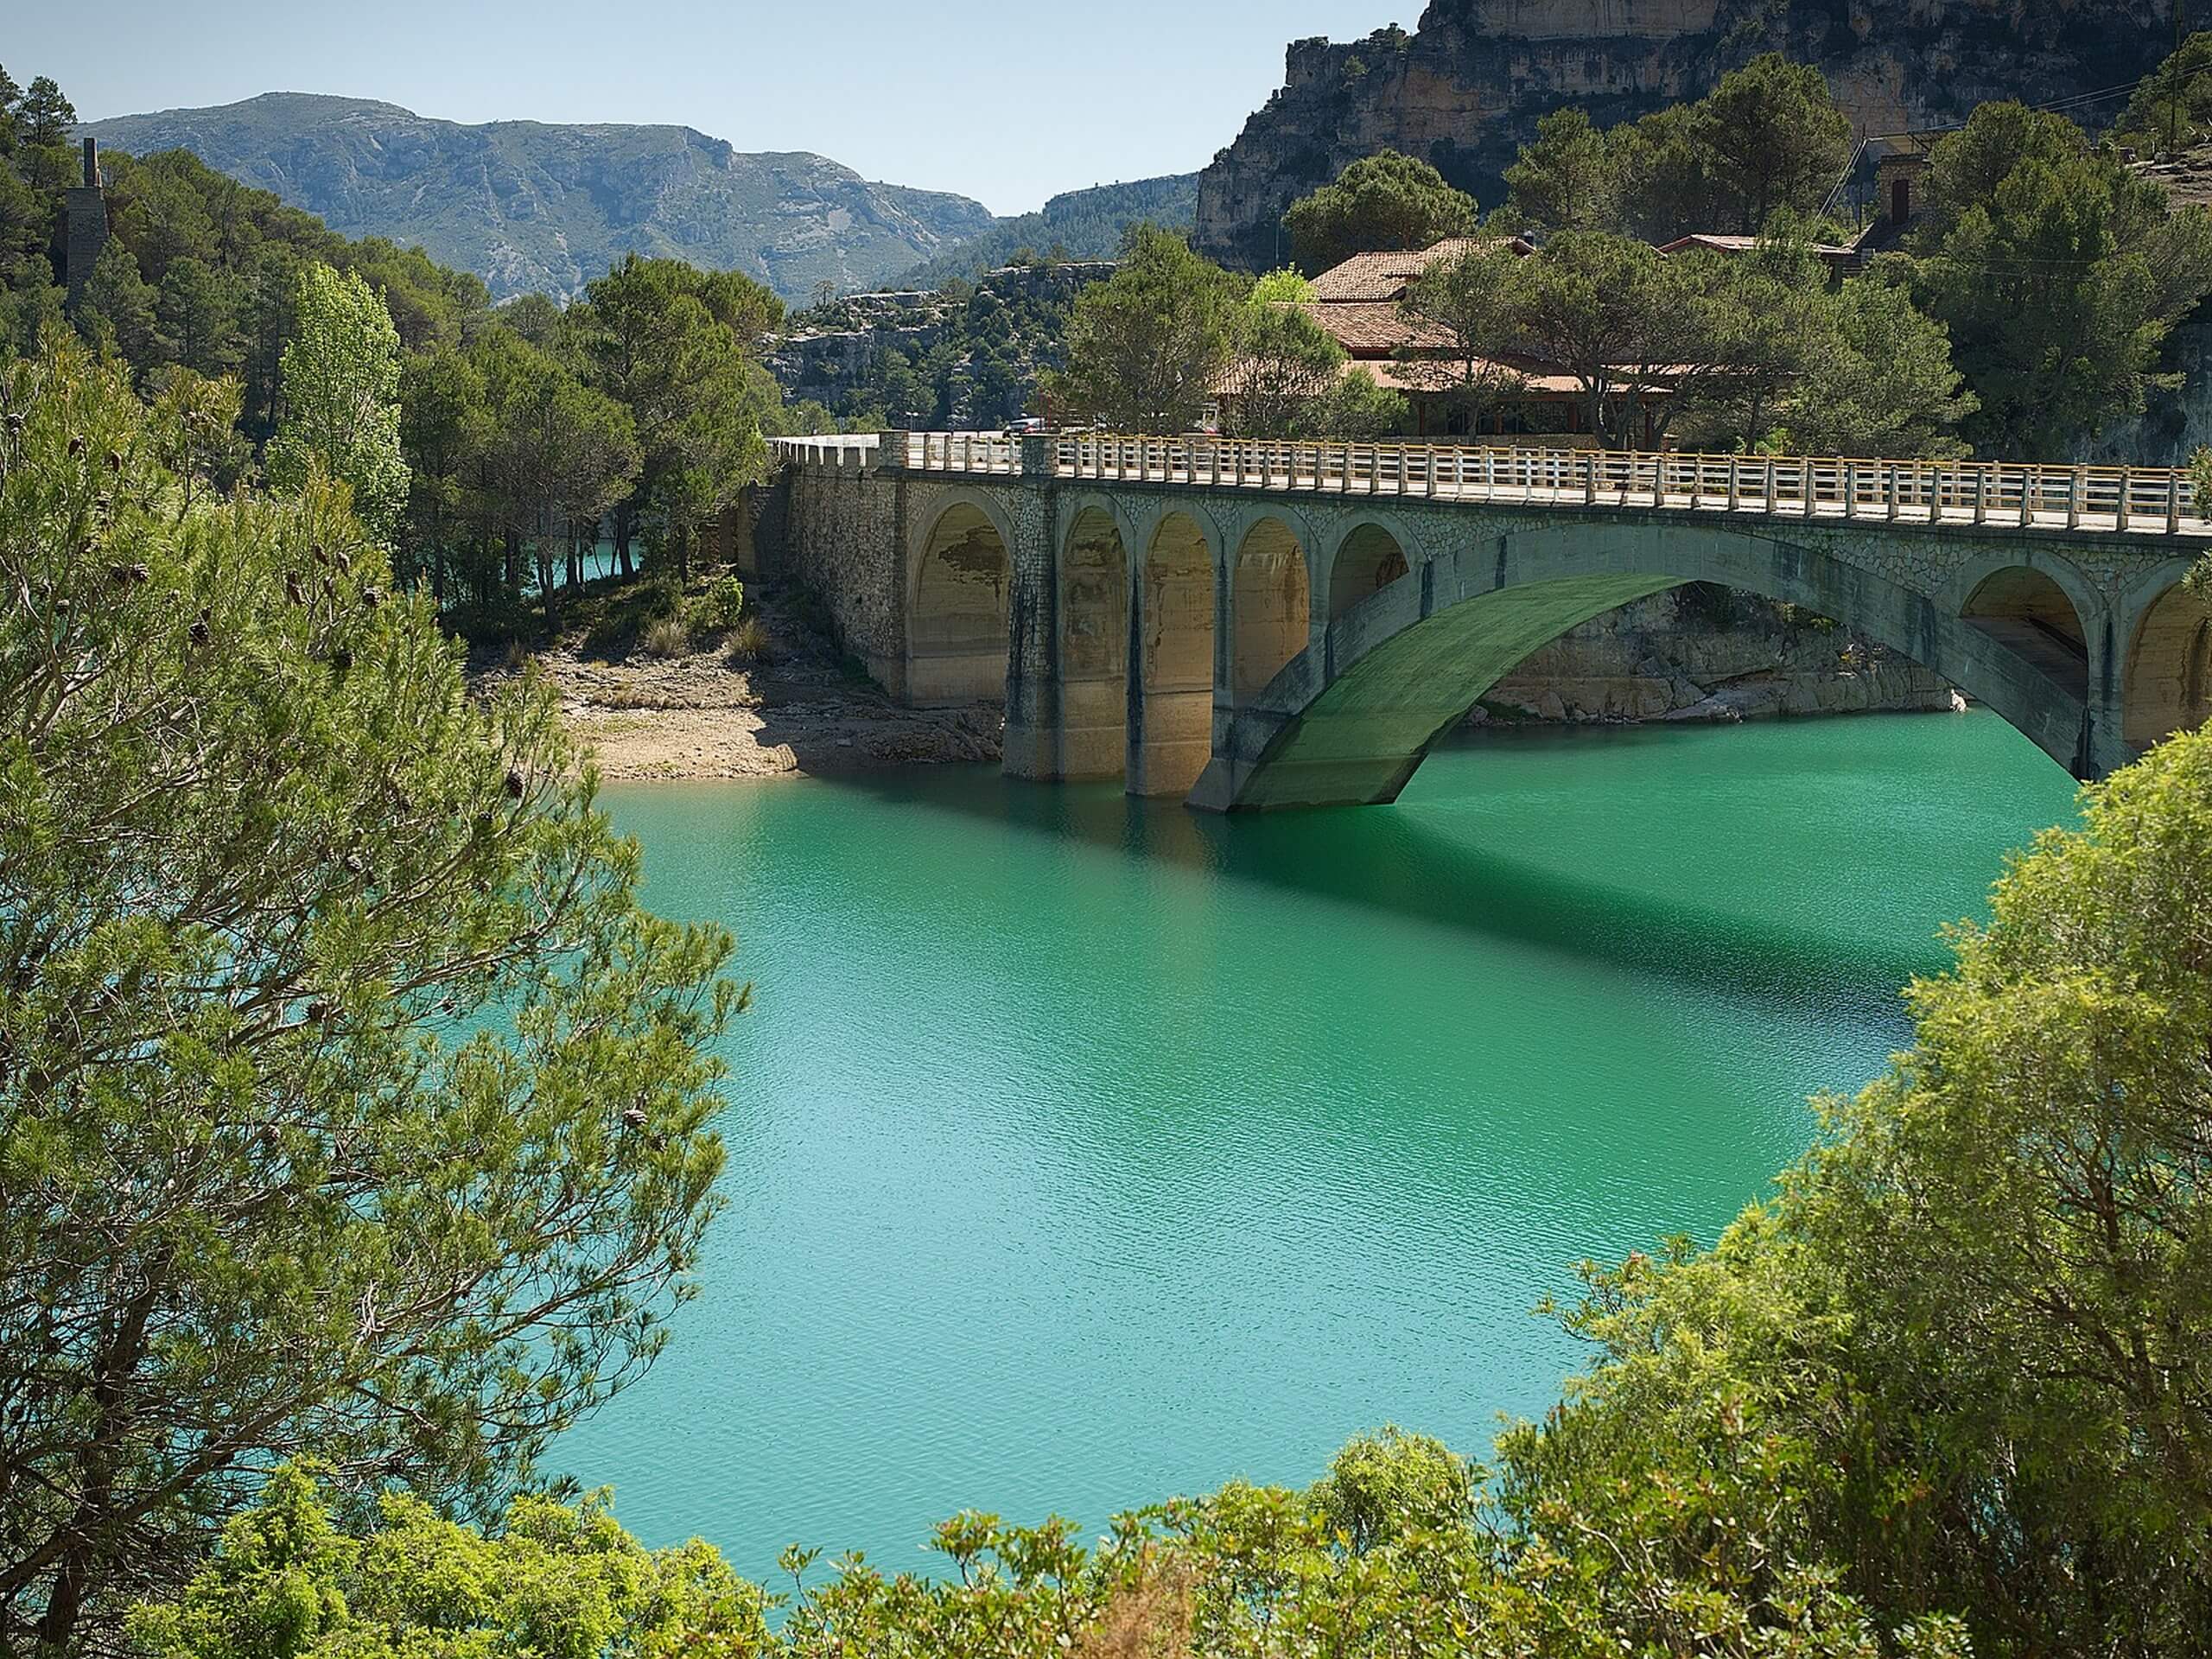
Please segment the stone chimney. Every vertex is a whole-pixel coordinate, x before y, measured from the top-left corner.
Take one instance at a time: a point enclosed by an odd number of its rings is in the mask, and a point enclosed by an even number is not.
[[[110,234],[105,202],[99,176],[95,139],[86,136],[82,142],[82,182],[69,188],[67,194],[66,283],[69,303],[75,304]]]

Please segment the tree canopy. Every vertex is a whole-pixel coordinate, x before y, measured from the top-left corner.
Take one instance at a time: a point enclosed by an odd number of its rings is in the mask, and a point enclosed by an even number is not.
[[[1448,184],[1434,166],[1386,149],[1349,164],[1335,181],[1294,203],[1283,217],[1297,257],[1304,269],[1317,273],[1358,252],[1421,250],[1448,238],[1473,233],[1479,212],[1475,200]]]
[[[1815,215],[1840,181],[1852,153],[1850,125],[1817,68],[1769,53],[1724,75],[1707,96],[1601,132],[1581,110],[1567,106],[1542,118],[1535,138],[1504,175],[1509,193],[1504,216],[1514,224],[1548,230],[1602,230],[1664,243],[1697,232],[1759,234],[1776,214]]]
[[[1234,354],[1242,301],[1236,279],[1192,251],[1182,237],[1149,226],[1133,231],[1122,264],[1111,280],[1086,288],[1076,299],[1068,328],[1065,371],[1046,380],[1046,394],[1081,417],[1121,430],[1153,433],[1185,431],[1198,422]]]
[[[1924,309],[1948,327],[1956,357],[1981,405],[1967,434],[1980,453],[2039,459],[2066,453],[2077,440],[2141,412],[2150,389],[2161,384],[2160,353],[2169,332],[2212,288],[2212,214],[2193,205],[2171,213],[2158,187],[2093,147],[2085,134],[2063,118],[2009,103],[1981,105],[1962,130],[1941,140],[1930,156],[1923,221],[1916,236],[1913,288]]]
[[[661,1316],[685,1291],[721,1159],[712,1038],[741,1004],[720,931],[663,924],[639,908],[637,849],[612,834],[542,684],[474,700],[424,600],[390,594],[385,553],[319,468],[294,492],[221,496],[191,474],[209,406],[191,382],[145,404],[67,340],[0,372],[0,565],[18,602],[0,621],[0,1647],[62,1649],[198,1557],[210,1522],[240,1504],[275,1459],[312,1449],[348,1496],[398,1481],[455,1513],[496,1513],[553,1433],[637,1375],[659,1348]]]

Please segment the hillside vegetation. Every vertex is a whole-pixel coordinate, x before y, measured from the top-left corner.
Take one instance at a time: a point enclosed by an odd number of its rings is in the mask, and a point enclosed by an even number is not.
[[[1186,232],[1195,220],[1198,175],[1189,174],[1097,187],[1054,196],[1037,213],[1002,218],[988,230],[903,273],[893,286],[907,289],[938,289],[949,281],[969,279],[1036,255],[1069,261],[1116,257],[1131,226],[1147,222],[1169,229]]]

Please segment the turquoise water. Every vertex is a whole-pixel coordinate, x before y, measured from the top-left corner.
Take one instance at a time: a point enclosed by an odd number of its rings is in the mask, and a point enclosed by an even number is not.
[[[855,782],[630,786],[607,791],[617,823],[642,840],[654,906],[732,925],[758,1001],[729,1039],[728,1201],[669,1353],[648,1378],[556,1446],[554,1465],[617,1490],[618,1513],[650,1543],[706,1535],[755,1576],[791,1541],[921,1567],[930,1524],[962,1506],[1101,1527],[1114,1510],[1243,1477],[1304,1483],[1350,1433],[1393,1420],[1484,1452],[1503,1414],[1540,1414],[1580,1351],[1528,1310],[1584,1256],[1614,1257],[1676,1230],[1708,1239],[1807,1140],[1807,1094],[1863,1082],[1906,1037],[1896,987],[1942,961],[1937,927],[1978,909],[2006,850],[2071,813],[2070,781],[1994,717],[1979,715],[1485,737],[1433,756],[1395,807],[1224,821],[1094,788],[1009,785],[983,768],[925,770]]]

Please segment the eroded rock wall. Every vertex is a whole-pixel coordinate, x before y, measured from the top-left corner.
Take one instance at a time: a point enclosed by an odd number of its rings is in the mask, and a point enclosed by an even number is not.
[[[1196,242],[1211,256],[1255,268],[1282,261],[1288,250],[1279,221],[1287,206],[1359,157],[1388,147],[1428,160],[1488,207],[1502,198],[1498,175],[1550,109],[1575,103],[1605,125],[1707,92],[1722,73],[1770,49],[1820,65],[1859,131],[1873,134],[1961,120],[1978,102],[2005,97],[2037,103],[2137,79],[2171,50],[2174,0],[1434,0],[1413,34],[1386,29],[1357,42],[1300,41],[1288,48],[1285,84],[1199,176]]]
[[[1794,617],[1753,596],[1731,596],[1715,615],[1678,589],[1598,617],[1535,652],[1489,692],[1478,717],[1569,721],[1745,719],[1776,715],[1950,709],[1958,705],[1953,688],[1917,665],[1829,623]]]

